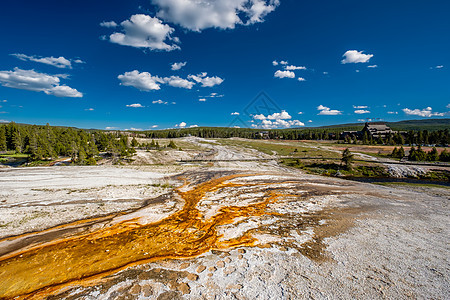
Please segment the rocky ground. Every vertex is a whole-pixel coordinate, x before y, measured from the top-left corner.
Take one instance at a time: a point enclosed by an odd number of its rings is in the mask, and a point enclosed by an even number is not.
[[[4,169],[0,170],[0,264],[0,298],[27,295],[32,298],[111,299],[343,299],[355,298],[376,299],[450,299],[449,274],[449,189],[435,187],[381,186],[303,174],[297,170],[280,167],[273,161],[252,163],[247,161],[197,165],[136,165],[128,167],[63,167]],[[190,138],[190,142],[221,159],[267,158],[267,155],[248,149],[218,145],[211,141]],[[140,159],[155,162],[142,151]],[[200,150],[189,157],[201,154]]]

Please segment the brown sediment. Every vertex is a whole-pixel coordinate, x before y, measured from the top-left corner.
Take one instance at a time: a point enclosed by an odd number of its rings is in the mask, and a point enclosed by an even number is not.
[[[8,256],[0,258],[0,296],[5,298],[26,295],[41,290],[36,296],[41,297],[50,292],[60,288],[65,284],[117,270],[137,262],[148,262],[161,259],[172,258],[187,258],[197,256],[212,249],[221,249],[240,246],[251,246],[256,242],[249,232],[235,239],[220,242],[220,237],[215,227],[232,223],[235,218],[245,216],[259,216],[266,213],[266,207],[270,202],[275,200],[279,195],[271,192],[264,201],[244,207],[232,206],[223,208],[211,219],[205,220],[196,207],[197,203],[208,192],[221,188],[234,185],[226,181],[239,177],[244,177],[249,175],[229,175],[200,184],[191,190],[184,192],[178,190],[178,194],[186,201],[182,210],[159,222],[143,225],[139,224],[137,219],[127,221],[83,235],[57,240]]]

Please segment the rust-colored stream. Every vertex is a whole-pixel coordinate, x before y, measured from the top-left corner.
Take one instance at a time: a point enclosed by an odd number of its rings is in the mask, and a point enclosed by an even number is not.
[[[236,239],[221,242],[216,226],[231,224],[236,217],[260,216],[266,213],[266,206],[277,198],[278,194],[269,194],[264,201],[244,207],[230,206],[220,209],[216,215],[206,221],[196,207],[205,194],[223,187],[235,186],[227,180],[248,175],[233,175],[207,181],[186,192],[176,191],[186,201],[183,209],[163,220],[156,223],[142,225],[136,220],[130,220],[80,236],[57,240],[0,258],[0,298],[7,298],[26,295],[41,290],[45,296],[46,287],[60,287],[72,282],[113,271],[134,263],[169,258],[187,258],[199,255],[212,249],[220,249],[238,246],[252,246],[256,240],[248,233]]]

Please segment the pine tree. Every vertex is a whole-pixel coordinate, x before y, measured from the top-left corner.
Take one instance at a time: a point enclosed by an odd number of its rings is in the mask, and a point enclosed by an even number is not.
[[[405,156],[405,152],[403,146],[401,146],[398,152],[398,156],[400,159],[404,157]]]
[[[353,155],[350,151],[349,148],[347,148],[343,151],[341,161],[345,166],[347,170],[351,170],[352,168],[353,159]]]
[[[135,138],[136,137],[133,137],[131,143],[131,147],[135,148],[135,146],[136,148],[139,144]]]
[[[0,129],[0,151],[5,151],[7,150],[6,135],[6,128],[5,126],[1,126]]]
[[[439,155],[437,150],[434,146],[431,151],[427,153],[427,157],[426,157],[427,159],[425,160],[430,161],[438,161],[439,159]]]
[[[169,148],[176,149],[177,147],[173,141],[172,139],[168,145]]]

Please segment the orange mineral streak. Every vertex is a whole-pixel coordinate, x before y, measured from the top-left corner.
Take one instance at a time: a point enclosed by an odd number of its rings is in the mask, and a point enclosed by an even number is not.
[[[277,199],[280,195],[272,193],[263,201],[244,207],[236,206],[222,207],[217,214],[206,221],[196,207],[199,201],[209,192],[222,188],[231,187],[237,185],[226,181],[239,177],[244,177],[250,175],[231,175],[205,182],[186,192],[176,191],[185,201],[183,209],[161,221],[155,223],[140,225],[137,220],[130,220],[87,234],[66,239],[56,240],[49,243],[4,257],[0,259],[0,298],[6,298],[29,295],[39,290],[38,297],[43,297],[71,283],[78,283],[96,276],[109,273],[140,262],[146,262],[169,258],[180,259],[197,256],[212,249],[222,249],[241,246],[253,246],[256,241],[248,232],[235,239],[223,241],[217,231],[218,226],[230,224],[238,217],[260,216],[267,213],[267,205]]]

